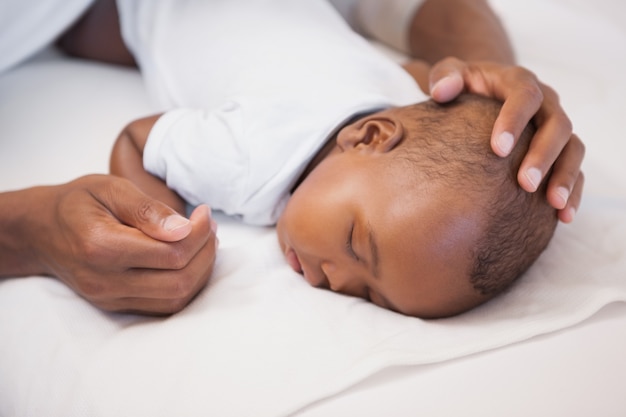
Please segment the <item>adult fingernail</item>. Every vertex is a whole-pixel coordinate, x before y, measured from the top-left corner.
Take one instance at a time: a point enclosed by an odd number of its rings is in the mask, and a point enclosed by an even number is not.
[[[514,145],[514,136],[509,132],[503,132],[497,137],[496,144],[501,156],[505,156],[509,155]]]
[[[525,175],[527,179],[531,185],[534,191],[537,189],[541,181],[541,172],[536,168],[529,168],[528,170],[527,168]]]
[[[435,83],[430,86],[430,90],[431,96],[438,101],[446,102],[451,100],[460,93],[463,87],[463,80],[458,73],[453,73],[440,79]]]
[[[573,220],[576,214],[576,209],[574,207],[570,207],[568,210],[568,216],[570,221],[574,221]]]
[[[561,204],[559,208],[564,208],[566,205],[570,194],[568,189],[564,187],[558,187],[556,191],[556,193],[561,201]]]
[[[452,76],[448,75],[440,79],[436,82],[430,85],[430,88],[431,94],[435,94],[436,90],[440,88],[446,84],[451,77]]]
[[[172,231],[181,227],[186,226],[189,222],[189,220],[179,215],[169,215],[165,220],[163,224],[163,228],[167,231]]]
[[[570,223],[573,221],[576,214],[576,209],[573,207],[568,207],[568,208],[564,210],[560,216],[561,221],[565,223]]]

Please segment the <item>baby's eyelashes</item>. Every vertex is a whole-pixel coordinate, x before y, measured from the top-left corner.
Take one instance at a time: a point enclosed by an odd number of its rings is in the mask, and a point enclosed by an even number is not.
[[[357,261],[361,261],[359,257],[354,250],[353,242],[354,230],[354,224],[353,224],[350,229],[347,240],[345,246],[346,246],[346,250],[351,257]]]

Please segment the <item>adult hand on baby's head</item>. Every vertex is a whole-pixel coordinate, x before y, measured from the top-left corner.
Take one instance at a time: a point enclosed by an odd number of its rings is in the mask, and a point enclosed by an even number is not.
[[[198,207],[187,220],[165,205],[145,195],[129,181],[113,176],[94,175],[84,177],[64,185],[46,188],[52,195],[52,203],[44,210],[39,209],[37,226],[30,238],[35,244],[35,249],[45,272],[57,277],[93,304],[105,310],[134,312],[146,314],[169,314],[181,310],[206,284],[212,271],[216,252],[215,224],[210,218],[210,209],[205,206]]]
[[[464,91],[494,98],[504,103],[493,129],[491,140],[492,149],[499,156],[507,156],[512,150],[528,122],[533,120],[537,128],[527,154],[521,164],[518,174],[518,181],[521,187],[529,192],[535,192],[550,168],[554,168],[547,189],[547,198],[551,205],[558,210],[559,219],[564,222],[571,222],[581,201],[584,176],[580,169],[585,151],[584,143],[572,132],[572,125],[559,102],[559,97],[553,89],[540,82],[532,72],[519,66],[507,65],[484,61],[465,62],[455,58],[446,58],[435,64],[430,71],[429,79],[431,95],[435,101],[444,102],[452,100]]]

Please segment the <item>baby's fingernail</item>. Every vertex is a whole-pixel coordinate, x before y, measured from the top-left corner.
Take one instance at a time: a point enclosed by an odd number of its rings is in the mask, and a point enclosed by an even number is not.
[[[163,224],[163,228],[167,231],[172,231],[181,227],[186,226],[189,222],[189,220],[179,215],[171,215],[166,218]]]
[[[500,152],[500,156],[508,156],[511,151],[514,145],[514,136],[509,132],[503,132],[497,137],[496,144]]]
[[[566,205],[570,194],[568,189],[564,187],[558,187],[556,191],[556,193],[559,197],[561,201],[561,203],[559,208],[564,208]]]
[[[539,169],[535,168],[529,168],[528,170],[527,168],[525,175],[527,179],[530,183],[533,189],[533,191],[537,190],[538,187],[541,181],[541,173]]]
[[[211,219],[210,224],[211,230],[214,232],[212,233],[216,233],[218,225],[216,221],[212,219]]]

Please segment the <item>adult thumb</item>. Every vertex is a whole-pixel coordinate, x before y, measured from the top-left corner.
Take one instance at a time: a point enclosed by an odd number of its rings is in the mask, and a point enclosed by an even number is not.
[[[107,189],[99,199],[118,220],[122,223],[140,230],[147,235],[155,239],[168,242],[180,241],[189,235],[192,229],[190,220],[178,214],[175,210],[163,203],[146,195],[130,181],[117,177],[111,177]]]
[[[462,74],[462,68],[465,64],[460,60],[453,58],[446,58],[432,66],[429,75],[430,94],[433,99],[438,102],[443,103],[451,101],[464,91],[464,82]]]

